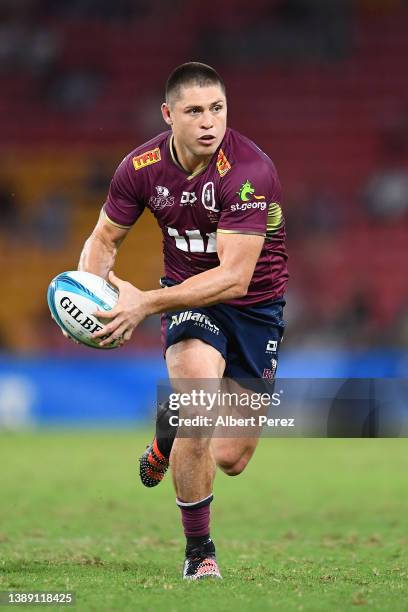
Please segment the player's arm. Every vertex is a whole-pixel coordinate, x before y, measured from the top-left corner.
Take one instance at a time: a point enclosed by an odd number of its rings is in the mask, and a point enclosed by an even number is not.
[[[264,242],[264,236],[235,233],[225,233],[217,232],[217,251],[220,262],[219,266],[194,276],[180,284],[166,289],[146,292],[147,307],[150,314],[196,306],[205,306],[238,298],[246,295],[258,259]]]
[[[128,154],[122,161],[117,168],[111,181],[108,195],[95,228],[83,247],[79,263],[79,270],[90,272],[107,279],[109,271],[113,269],[118,249],[128,232],[143,212],[144,206],[142,199],[142,184],[137,182],[132,160],[132,154]]]
[[[107,220],[102,210],[98,221],[92,233],[86,241],[80,256],[78,268],[79,270],[92,273],[107,279],[109,272],[113,269],[118,249],[129,231],[129,228],[123,228],[113,224]]]
[[[143,319],[152,314],[198,306],[204,306],[245,296],[264,242],[264,236],[248,234],[232,233],[218,233],[217,235],[217,249],[220,262],[219,266],[194,276],[180,284],[168,288],[144,292],[139,290],[127,282],[119,280],[111,271],[108,279],[119,288],[120,294],[119,302],[113,310],[107,313],[97,311],[95,315],[111,319],[110,323],[105,327],[101,333],[97,332],[94,337],[106,336],[100,345],[108,344],[122,335],[125,341],[129,339],[134,329]]]
[[[83,247],[79,263],[79,270],[90,272],[107,279],[109,271],[113,269],[118,249],[131,228],[143,212],[144,207],[142,193],[142,183],[138,183],[132,160],[132,154],[128,154],[121,162],[115,172],[111,182],[108,195],[95,228]]]

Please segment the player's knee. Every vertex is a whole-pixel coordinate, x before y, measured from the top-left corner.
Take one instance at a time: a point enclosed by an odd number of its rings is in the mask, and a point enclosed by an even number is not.
[[[214,456],[218,467],[225,473],[230,476],[236,476],[242,473],[246,467],[254,452],[256,446],[256,442],[247,444],[237,448],[230,445],[230,443],[224,443],[220,439],[214,449]]]
[[[243,472],[248,462],[248,457],[242,456],[237,460],[232,458],[228,458],[220,459],[217,464],[223,472],[229,476],[237,476]]]

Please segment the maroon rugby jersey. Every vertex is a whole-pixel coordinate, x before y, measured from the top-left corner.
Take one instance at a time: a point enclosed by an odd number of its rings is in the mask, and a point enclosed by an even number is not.
[[[133,225],[145,208],[149,208],[156,218],[162,230],[165,273],[168,278],[180,282],[218,265],[216,238],[217,232],[247,233],[265,236],[265,242],[257,264],[246,296],[232,300],[227,303],[243,306],[282,297],[288,276],[286,264],[285,234],[284,221],[281,209],[281,189],[276,170],[271,160],[251,141],[233,129],[228,128],[222,141],[207,167],[191,175],[180,166],[174,154],[172,132],[163,133],[128,154],[117,168],[111,183],[108,197],[104,207],[105,216],[114,224],[127,228]]]

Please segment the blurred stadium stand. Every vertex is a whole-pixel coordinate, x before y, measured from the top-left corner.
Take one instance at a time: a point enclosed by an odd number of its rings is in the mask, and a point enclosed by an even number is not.
[[[111,2],[44,0],[2,1],[0,13],[0,198],[3,220],[0,226],[0,258],[4,285],[0,305],[0,346],[19,353],[83,351],[67,343],[49,319],[44,297],[49,280],[62,270],[76,268],[81,246],[94,225],[113,170],[127,152],[163,129],[159,109],[165,80],[172,67],[193,58],[212,63],[224,77],[228,88],[230,124],[253,139],[275,160],[284,188],[291,276],[288,297],[286,346],[345,348],[404,345],[408,338],[408,285],[406,279],[408,231],[408,200],[397,208],[379,214],[366,202],[369,182],[391,165],[408,177],[408,9],[404,1],[254,0],[250,2],[219,0],[213,10],[203,11],[199,0],[177,1],[170,7],[156,0]],[[161,272],[161,239],[152,217],[146,212],[122,247],[116,272],[141,288],[155,288]],[[129,350],[159,348],[158,322],[149,321],[136,332]]]

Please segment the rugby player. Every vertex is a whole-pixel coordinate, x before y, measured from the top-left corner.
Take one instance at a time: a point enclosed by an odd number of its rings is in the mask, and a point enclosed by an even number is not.
[[[282,316],[287,276],[284,222],[281,207],[281,188],[275,167],[269,157],[247,138],[227,126],[227,102],[224,81],[212,67],[198,62],[189,62],[176,68],[169,77],[161,112],[169,129],[129,153],[118,166],[111,183],[109,193],[94,231],[85,243],[80,259],[79,269],[97,274],[107,279],[119,289],[119,302],[112,311],[94,313],[111,321],[96,336],[104,346],[120,337],[122,343],[129,340],[134,329],[149,315],[162,312],[163,347],[170,380],[187,379],[257,378],[273,379],[284,326]],[[146,486],[158,485],[170,464],[186,540],[183,578],[221,577],[210,532],[210,506],[216,466],[231,476],[241,474],[254,452],[258,438],[175,438],[177,428],[169,424],[169,405],[164,403],[158,411],[156,424],[166,435],[157,435],[140,460],[140,477]],[[146,207],[155,216],[162,231],[165,275],[158,290],[142,291],[115,276],[113,269],[118,248]]]

